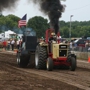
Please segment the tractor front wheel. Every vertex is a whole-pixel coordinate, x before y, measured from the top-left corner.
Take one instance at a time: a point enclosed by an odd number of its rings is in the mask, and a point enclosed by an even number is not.
[[[48,71],[52,71],[53,69],[53,62],[52,58],[48,57],[50,58],[47,58],[47,60],[46,67]]]
[[[76,59],[73,57],[71,57],[71,64],[70,69],[71,71],[75,71],[76,67]]]

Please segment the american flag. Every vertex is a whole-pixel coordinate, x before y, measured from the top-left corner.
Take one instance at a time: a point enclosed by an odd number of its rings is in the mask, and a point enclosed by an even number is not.
[[[18,27],[20,28],[22,26],[26,26],[26,20],[27,14],[25,14],[18,22]]]

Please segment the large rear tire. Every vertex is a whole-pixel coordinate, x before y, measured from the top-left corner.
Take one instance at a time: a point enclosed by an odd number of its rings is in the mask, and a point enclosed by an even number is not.
[[[17,53],[17,63],[19,67],[23,68],[27,67],[27,66],[29,62],[30,56],[26,55],[20,55],[20,53]]]
[[[73,57],[71,57],[71,64],[70,69],[71,71],[75,71],[76,67],[76,59]]]
[[[46,61],[48,54],[47,56],[47,51],[46,47],[40,46],[39,45],[36,47],[35,58],[35,65],[36,69],[46,69]]]
[[[49,57],[47,60],[47,62],[46,67],[48,71],[52,71],[53,69],[53,62],[52,58]]]

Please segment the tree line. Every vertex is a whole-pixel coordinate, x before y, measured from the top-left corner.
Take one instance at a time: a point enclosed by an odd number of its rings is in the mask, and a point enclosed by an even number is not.
[[[39,16],[35,16],[33,17],[29,19],[28,19],[27,23],[27,27],[30,28],[32,28],[36,33],[37,37],[44,37],[45,35],[45,33],[46,29],[50,28],[48,20],[43,17]],[[22,28],[18,28],[18,22],[20,19],[20,17],[10,14],[11,15],[3,16],[5,15],[0,15],[0,33],[8,30],[11,30],[17,33],[20,33],[21,30],[23,33],[23,29]],[[90,36],[90,21],[72,21],[71,24],[71,37],[79,37],[86,36]],[[60,30],[59,28],[60,33],[63,38],[69,38],[70,30],[70,22],[66,22],[62,20],[63,21],[59,21]]]

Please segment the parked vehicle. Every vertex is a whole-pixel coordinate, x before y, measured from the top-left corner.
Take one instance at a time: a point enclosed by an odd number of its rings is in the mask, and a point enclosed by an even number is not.
[[[77,46],[85,47],[85,44],[88,39],[77,39],[79,40],[76,40],[73,42],[77,44]]]

